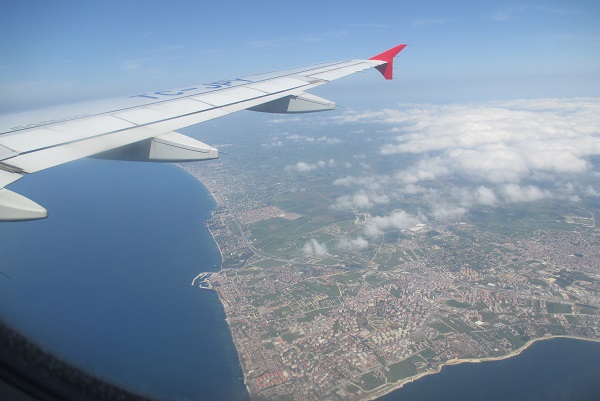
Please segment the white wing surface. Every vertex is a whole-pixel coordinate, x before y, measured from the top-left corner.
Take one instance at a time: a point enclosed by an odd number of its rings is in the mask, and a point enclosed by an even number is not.
[[[386,79],[391,79],[393,58],[407,45],[400,45],[367,60],[355,60],[332,62],[270,73],[217,81],[163,91],[143,93],[125,97],[0,116],[0,221],[15,221],[47,218],[47,211],[36,203],[4,187],[26,175],[80,158],[92,156],[126,160],[169,162],[198,161],[218,158],[218,150],[192,138],[179,134],[176,130],[242,110],[278,113],[305,113],[335,109],[335,103],[307,93],[309,89],[366,69],[377,68]]]

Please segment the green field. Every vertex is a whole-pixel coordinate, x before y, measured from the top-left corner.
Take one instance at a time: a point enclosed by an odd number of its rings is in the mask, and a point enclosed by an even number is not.
[[[429,324],[429,326],[437,330],[441,333],[444,334],[454,332],[454,331],[451,327],[444,323],[440,322],[433,322]]]
[[[302,335],[295,333],[286,333],[281,336],[282,339],[288,343],[291,343],[297,339],[302,337]]]
[[[285,264],[286,264],[286,262],[270,259],[266,259],[253,263],[252,265],[257,267],[266,268],[271,268],[281,266]]]
[[[459,320],[459,319],[449,317],[447,318],[440,319],[446,324],[458,332],[462,334],[462,333],[466,333],[474,330],[474,328],[467,324]]]
[[[546,306],[548,313],[555,314],[571,314],[572,312],[572,306],[568,304],[564,304],[553,302],[548,301],[546,305]]]
[[[385,383],[383,379],[381,378],[376,377],[371,373],[366,373],[361,376],[360,377],[360,384],[363,389],[367,391],[373,390],[374,389],[384,384]]]
[[[472,305],[468,303],[459,302],[459,301],[453,299],[451,300],[447,300],[445,303],[449,306],[453,307],[466,309],[471,308]]]
[[[393,364],[388,366],[390,372],[386,372],[386,376],[388,379],[388,381],[395,382],[405,379],[412,376],[416,375],[417,369],[414,363],[416,357],[420,362],[421,358],[413,356],[403,361],[399,362]]]

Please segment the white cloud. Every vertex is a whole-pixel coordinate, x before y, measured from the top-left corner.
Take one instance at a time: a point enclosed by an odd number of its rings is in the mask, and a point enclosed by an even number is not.
[[[267,148],[277,147],[281,147],[283,144],[280,140],[276,139],[275,139],[273,141],[269,143],[264,143],[260,145]]]
[[[476,189],[475,194],[475,201],[480,204],[490,206],[497,205],[498,200],[495,194],[492,189],[482,186],[481,186]]]
[[[317,138],[310,136],[301,135],[295,134],[285,136],[285,139],[295,142],[316,143],[322,143],[331,145],[335,144],[339,144],[343,142],[342,140],[336,137],[332,137],[324,136]],[[275,122],[277,120],[271,120],[271,122]]]
[[[590,185],[588,185],[585,189],[585,195],[589,196],[596,197],[600,196],[600,192],[595,189]]]
[[[384,145],[381,149],[381,154],[390,156],[398,154],[419,154],[430,158],[421,160],[418,171],[414,166],[410,172],[413,180],[432,179],[442,173],[460,174],[483,181],[494,182],[517,182],[540,173],[556,174],[588,172],[592,167],[586,157],[600,154],[600,101],[596,99],[555,100],[544,99],[537,101],[517,101],[474,106],[449,105],[445,106],[414,106],[406,110],[385,110],[374,113],[364,113],[357,117],[364,122],[379,119],[388,124],[395,124],[395,131],[399,132],[395,142]]]
[[[407,169],[396,172],[393,177],[394,181],[404,184],[415,184],[421,181],[431,181],[449,175],[450,171],[445,162],[441,158],[437,157],[433,158],[425,157],[416,164]]]
[[[337,199],[334,207],[338,209],[345,210],[359,210],[371,208],[378,204],[387,204],[391,201],[387,195],[374,193],[369,193],[361,189],[360,191],[352,195],[343,196]]]
[[[330,167],[335,167],[336,163],[334,159],[330,159],[326,162],[321,160],[315,163],[299,162],[294,165],[289,165],[285,167],[285,171],[294,171],[298,172],[303,173],[309,172],[319,168]]]
[[[337,248],[344,251],[357,251],[362,250],[368,248],[369,244],[367,240],[360,236],[354,239],[348,238],[344,238],[338,241]]]
[[[390,178],[386,176],[374,175],[368,176],[362,176],[360,177],[348,176],[334,180],[333,185],[345,186],[348,187],[361,186],[373,191],[379,190],[384,185],[390,182]],[[351,166],[345,166],[348,168],[352,167]]]
[[[377,131],[390,135],[380,150],[380,154],[405,166],[395,171],[371,172],[338,178],[332,184],[349,187],[367,194],[374,192],[388,197],[392,200],[402,196],[421,196],[430,216],[437,219],[458,218],[474,206],[495,206],[503,203],[530,202],[548,198],[565,199],[576,202],[584,196],[596,196],[598,190],[588,185],[600,176],[597,166],[592,165],[592,157],[600,156],[600,98],[578,98],[574,99],[548,99],[493,102],[476,105],[403,105],[396,109],[362,112],[351,112],[331,118],[338,123],[365,124],[389,127]],[[357,204],[361,199],[346,198],[339,200]],[[403,163],[401,159],[407,159],[407,154],[411,160],[410,164]]]
[[[323,136],[319,138],[318,137],[317,141],[322,143],[329,144],[338,144],[344,142],[340,139],[335,137],[331,137]]]
[[[304,172],[309,172],[313,170],[318,168],[317,165],[304,162],[299,162],[294,165],[289,165],[285,167],[286,172],[287,171],[295,171],[303,173]]]
[[[326,244],[321,244],[316,240],[313,237],[310,241],[305,244],[302,250],[302,253],[306,256],[323,256],[327,253],[327,249],[325,245]]]
[[[364,227],[364,232],[367,236],[376,238],[382,236],[386,231],[393,230],[402,230],[413,226],[420,222],[418,218],[409,214],[402,210],[397,210],[386,216],[374,216]]]
[[[315,138],[310,136],[302,136],[304,135],[292,134],[294,135],[289,135],[285,137],[286,139],[291,140],[295,142],[314,142],[315,140]]]
[[[502,193],[506,201],[510,203],[519,202],[527,202],[540,200],[546,198],[551,197],[550,193],[539,188],[535,186],[530,185],[526,186],[522,186],[514,184],[507,184],[502,187]]]
[[[442,203],[433,204],[431,210],[431,214],[434,219],[439,220],[456,220],[462,217],[467,211],[465,207],[442,202]]]
[[[287,117],[272,119],[268,120],[267,123],[274,124],[280,124],[290,122],[298,122],[301,120],[300,117],[295,116],[293,117]]]

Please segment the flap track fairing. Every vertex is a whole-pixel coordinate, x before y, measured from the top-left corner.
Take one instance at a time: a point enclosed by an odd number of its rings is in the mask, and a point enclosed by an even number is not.
[[[326,111],[335,109],[336,105],[335,103],[323,98],[307,93],[303,93],[299,95],[291,95],[262,104],[248,109],[247,110],[271,113],[288,114],[309,113],[313,112]]]
[[[218,149],[197,140],[176,132],[170,132],[159,136],[117,148],[94,155],[93,157],[105,159],[133,161],[166,162],[183,162],[200,161],[212,159],[216,159],[220,156]]]

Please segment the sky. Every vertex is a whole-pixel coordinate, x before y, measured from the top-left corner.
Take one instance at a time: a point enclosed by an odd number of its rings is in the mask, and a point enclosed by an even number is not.
[[[0,4],[0,107],[2,113],[60,103],[133,94],[140,91],[157,90],[333,60],[367,58],[399,43],[409,43],[409,47],[402,52],[395,67],[396,80],[388,85],[373,72],[341,80],[322,92],[341,97],[338,101],[357,107],[394,102],[439,103],[542,98],[591,97],[600,95],[600,3],[594,0],[517,2],[503,1],[367,1],[328,2],[307,0],[300,2],[255,1],[251,2],[205,2],[176,0],[167,2],[128,1],[114,2],[22,1],[4,0]]]
[[[366,162],[362,171],[339,175],[332,183],[349,192],[335,201],[336,208],[366,211],[410,195],[420,195],[424,209],[422,216],[398,210],[374,220],[365,237],[375,237],[387,229],[427,220],[459,219],[475,207],[547,200],[581,202],[600,197],[600,23],[600,2],[594,0],[518,2],[504,1],[443,1],[309,2],[133,2],[3,2],[0,11],[0,107],[1,113],[79,100],[136,94],[334,60],[367,58],[400,43],[408,43],[395,62],[395,79],[387,83],[375,70],[354,75],[311,90],[315,94],[338,102],[339,110],[306,117],[262,118],[265,129],[290,132],[302,139],[302,127],[321,123],[324,128],[318,137],[327,138],[328,127],[343,126],[349,132],[365,131],[365,149],[370,148],[373,156],[389,162],[409,157],[415,163],[397,171],[372,171]],[[287,173],[306,174],[352,161],[307,160],[291,160]],[[319,244],[309,243],[305,252],[320,253]],[[337,143],[312,142],[319,146],[335,146],[345,140],[342,136]],[[452,182],[447,191],[440,191],[438,182]],[[290,138],[281,136],[272,141],[283,146]]]

